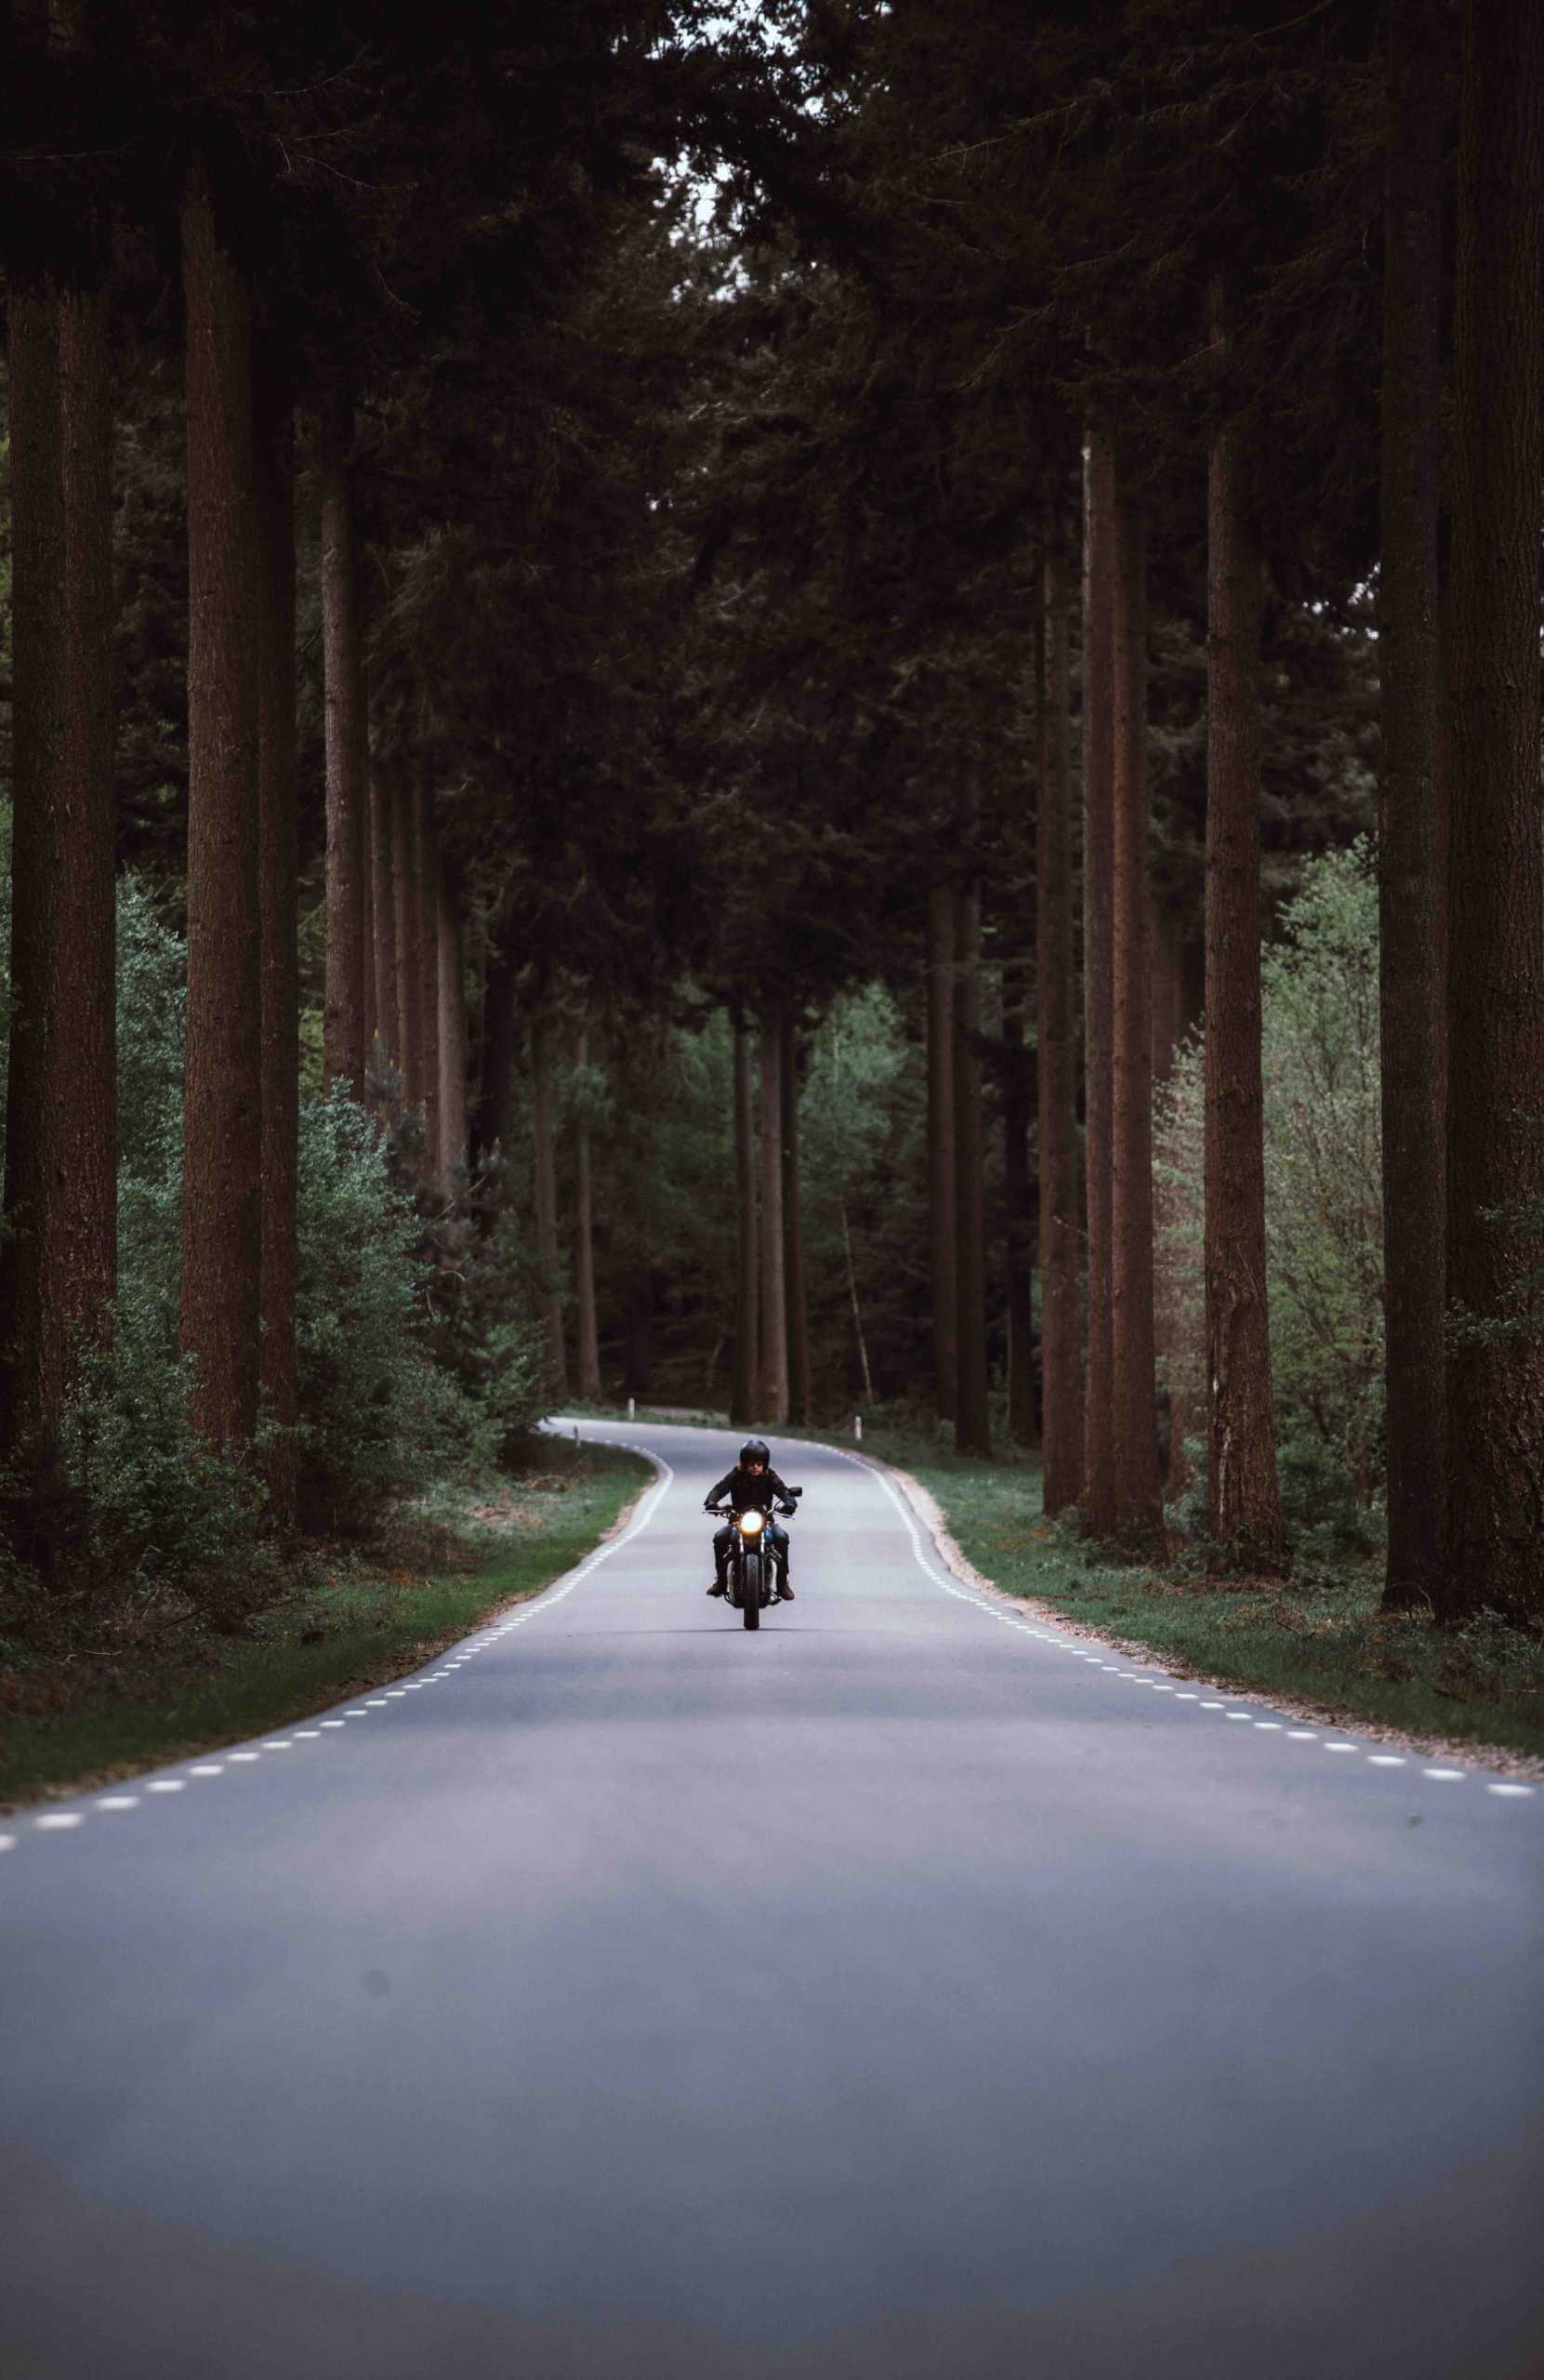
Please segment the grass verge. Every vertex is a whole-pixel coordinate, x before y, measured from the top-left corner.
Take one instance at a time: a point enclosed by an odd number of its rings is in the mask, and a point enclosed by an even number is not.
[[[877,1444],[868,1448],[904,1470],[933,1496],[962,1554],[1006,1593],[1033,1598],[1091,1632],[1153,1653],[1177,1668],[1422,1741],[1544,1759],[1544,1641],[1490,1620],[1446,1631],[1423,1619],[1379,1613],[1380,1577],[1372,1567],[1302,1582],[1265,1580],[1221,1582],[1102,1561],[1098,1550],[1040,1517],[1038,1467],[894,1454]]]
[[[849,1431],[800,1428],[787,1435],[867,1454],[906,1474],[931,1494],[959,1551],[980,1574],[1007,1593],[1036,1600],[1072,1623],[1188,1672],[1312,1710],[1324,1717],[1404,1736],[1418,1743],[1498,1754],[1544,1770],[1544,1640],[1489,1619],[1445,1630],[1420,1617],[1385,1616],[1379,1608],[1381,1579],[1374,1565],[1300,1580],[1221,1581],[1106,1561],[1096,1547],[1041,1517],[1037,1458],[985,1461],[954,1456],[935,1433],[870,1421],[860,1447]]]
[[[618,1448],[544,1448],[541,1472],[502,1482],[495,1498],[445,1513],[404,1516],[368,1552],[325,1551],[284,1593],[242,1619],[238,1633],[218,1633],[195,1608],[115,1609],[92,1640],[76,1633],[41,1646],[16,1637],[0,1644],[0,1809],[88,1787],[274,1728],[413,1669],[509,1605],[533,1596],[584,1558],[654,1476],[649,1465]]]

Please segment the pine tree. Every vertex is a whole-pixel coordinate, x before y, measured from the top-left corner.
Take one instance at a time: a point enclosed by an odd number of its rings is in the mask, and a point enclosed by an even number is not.
[[[985,1457],[991,1448],[987,1371],[984,1184],[984,1140],[982,1056],[982,932],[980,879],[972,876],[955,896],[956,990],[954,1058],[956,1185],[957,1384],[955,1441],[957,1451]]]
[[[736,1191],[736,1322],[731,1411],[731,1422],[746,1427],[756,1419],[759,1384],[759,1241],[757,1212],[754,1123],[750,1042],[740,1011],[732,1011],[734,1157]]]
[[[1085,1448],[1081,1506],[1085,1525],[1100,1540],[1115,1535],[1115,1511],[1112,1333],[1111,1198],[1113,988],[1114,607],[1115,566],[1115,469],[1112,439],[1104,428],[1090,423],[1086,434],[1084,512],[1083,641],[1085,1183],[1088,1262],[1088,1344],[1084,1405]]]
[[[1446,1466],[1445,1395],[1446,1037],[1445,1033],[1446,830],[1438,754],[1441,707],[1438,552],[1444,168],[1449,0],[1391,0],[1386,21],[1387,65],[1379,634],[1382,760],[1379,808],[1379,861],[1388,1544],[1385,1605],[1405,1609],[1433,1600],[1440,1585]]]
[[[276,1426],[265,1466],[271,1508],[281,1527],[294,1527],[297,1508],[296,1295],[298,1104],[298,1013],[294,408],[291,386],[284,366],[270,354],[258,364],[253,395],[257,534],[259,908],[261,997],[261,1206],[259,1384],[265,1419]]]
[[[955,1014],[956,899],[951,885],[935,881],[930,890],[927,985],[930,1199],[931,1306],[937,1408],[940,1420],[955,1420],[958,1365],[957,1341],[957,1117],[955,1076],[957,1044]]]
[[[759,1268],[760,1416],[771,1424],[784,1424],[788,1419],[787,1313],[783,1198],[782,1019],[775,1006],[763,1012],[760,1033],[761,1236]]]
[[[116,1275],[113,826],[110,646],[112,605],[109,380],[101,247],[88,236],[86,255],[8,294],[14,650],[11,1024],[6,1134],[5,1236],[0,1244],[0,1322],[7,1371],[3,1437],[9,1448],[30,1441],[39,1486],[48,1484],[60,1410],[80,1354],[104,1341]]]
[[[1450,919],[1448,1130],[1449,1512],[1440,1608],[1449,1617],[1485,1608],[1532,1621],[1544,1612],[1544,866],[1539,789],[1538,553],[1544,524],[1544,330],[1537,300],[1544,258],[1544,15],[1527,0],[1470,0],[1466,10],[1454,374],[1456,403],[1451,690],[1454,763]]]
[[[180,1338],[193,1364],[192,1409],[200,1428],[217,1444],[250,1440],[257,1420],[260,1314],[262,1102],[259,895],[258,644],[251,630],[260,581],[253,428],[251,301],[245,277],[223,241],[205,168],[195,165],[183,201],[182,231],[186,318],[190,619],[187,1053],[185,1091]]]
[[[1112,891],[1111,1337],[1112,1460],[1115,1535],[1132,1552],[1149,1553],[1161,1546],[1163,1521],[1156,1435],[1152,1128],[1153,1047],[1149,803],[1147,787],[1147,538],[1142,499],[1130,485],[1129,460],[1116,453],[1112,617],[1113,687]]]
[[[1211,1386],[1209,1528],[1221,1558],[1235,1568],[1275,1568],[1284,1555],[1277,1481],[1266,1285],[1260,1013],[1259,682],[1262,562],[1247,488],[1244,430],[1224,396],[1218,408],[1209,460],[1207,534],[1207,649],[1208,701],[1206,924],[1206,1190],[1205,1252],[1207,1375]],[[1214,332],[1220,362],[1226,363],[1230,327],[1229,302],[1220,289],[1214,300]]]
[[[1079,1228],[1076,1107],[1076,1050],[1069,750],[1068,560],[1065,508],[1053,492],[1048,501],[1042,583],[1043,661],[1038,701],[1040,741],[1036,881],[1038,1147],[1040,1170],[1043,1506],[1049,1517],[1076,1502],[1082,1485],[1084,1433],[1078,1308]]]
[[[323,615],[325,692],[327,803],[327,946],[323,1067],[326,1081],[342,1080],[358,1097],[363,1092],[368,1038],[366,1031],[367,802],[362,602],[356,500],[350,469],[355,425],[352,391],[340,385],[329,392],[321,420]]]

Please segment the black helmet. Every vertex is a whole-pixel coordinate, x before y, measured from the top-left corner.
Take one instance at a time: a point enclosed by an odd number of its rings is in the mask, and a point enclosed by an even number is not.
[[[766,1443],[759,1439],[746,1440],[741,1448],[738,1459],[739,1464],[743,1467],[754,1461],[767,1468],[771,1467],[770,1450]]]

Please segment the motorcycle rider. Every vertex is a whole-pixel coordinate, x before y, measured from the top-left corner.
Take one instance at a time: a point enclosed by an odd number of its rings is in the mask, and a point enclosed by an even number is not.
[[[712,1512],[726,1498],[736,1514],[751,1508],[767,1514],[767,1530],[778,1573],[778,1598],[790,1601],[796,1598],[788,1580],[788,1537],[772,1516],[773,1505],[779,1501],[791,1508],[793,1498],[772,1465],[770,1449],[764,1441],[751,1438],[742,1446],[735,1467],[709,1491],[704,1509]],[[735,1528],[732,1520],[717,1530],[714,1540],[716,1577],[706,1593],[713,1597],[726,1593],[728,1564]]]

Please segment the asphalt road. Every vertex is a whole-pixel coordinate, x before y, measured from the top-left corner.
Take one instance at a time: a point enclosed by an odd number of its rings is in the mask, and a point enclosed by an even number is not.
[[[672,1473],[602,1557],[410,1682],[271,1739],[0,1828],[0,2368],[7,2380],[1000,2380],[1210,2379],[1507,2380],[1544,2373],[1544,1795],[1289,1721],[1258,1699],[1197,1691],[959,1588],[878,1476],[825,1449],[773,1449],[807,1496],[791,1533],[797,1597],[751,1635],[703,1592],[711,1569],[702,1497],[733,1444],[719,1434],[636,1428]]]

